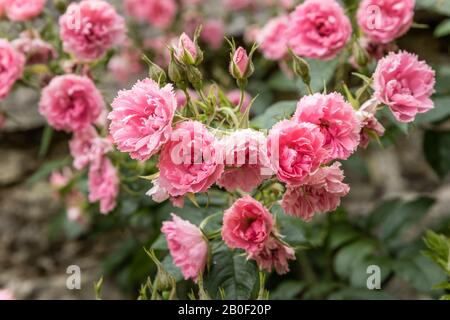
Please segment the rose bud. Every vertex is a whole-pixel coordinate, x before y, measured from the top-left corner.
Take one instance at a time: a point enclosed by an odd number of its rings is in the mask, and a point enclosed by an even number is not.
[[[243,47],[239,47],[231,53],[231,60],[229,68],[230,73],[236,80],[240,81],[245,80],[252,75],[254,71],[254,67],[251,60],[253,49],[249,56]]]

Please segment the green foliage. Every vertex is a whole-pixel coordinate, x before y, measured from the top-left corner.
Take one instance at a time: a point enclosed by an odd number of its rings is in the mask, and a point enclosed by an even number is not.
[[[269,129],[276,123],[281,120],[291,117],[295,110],[296,109],[297,101],[281,101],[283,102],[278,102],[271,106],[266,109],[264,113],[255,118],[252,122],[252,126],[263,129]]]
[[[427,130],[425,133],[424,144],[424,150],[425,156],[427,161],[439,177],[444,178],[450,170],[450,131]]]

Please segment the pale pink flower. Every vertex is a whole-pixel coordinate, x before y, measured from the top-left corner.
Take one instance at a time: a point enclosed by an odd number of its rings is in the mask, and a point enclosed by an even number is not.
[[[293,121],[285,120],[277,123],[270,131],[268,138],[268,152],[272,167],[276,173],[279,180],[293,186],[297,186],[303,184],[310,174],[314,173],[330,155],[324,147],[325,138],[320,129],[317,125],[310,123],[297,123]]]
[[[288,32],[289,44],[293,51],[298,55],[310,58],[323,59],[330,59],[336,56],[343,48],[351,37],[352,29],[350,21],[339,4],[334,0],[307,0],[299,5],[291,15]]]
[[[44,8],[47,0],[3,0],[3,4],[6,15],[10,21],[25,21],[31,19],[40,15]]]
[[[313,217],[315,213],[322,213],[334,211],[340,204],[340,199],[348,194],[349,190],[349,186],[343,182],[344,178],[343,172],[340,168],[341,163],[335,162],[331,166],[320,168],[316,173],[312,175],[306,180],[304,185],[296,187],[292,187],[288,186],[286,191],[280,203],[286,214],[299,217],[306,221],[310,221]]]
[[[105,154],[113,150],[112,141],[108,138],[104,138],[98,135],[98,134],[94,127],[88,127],[85,129],[76,131],[69,143],[70,152],[73,158],[74,158],[73,165],[77,170],[81,170],[90,164],[96,166],[97,166]]]
[[[231,11],[237,11],[244,10],[249,8],[253,5],[255,0],[223,0],[226,9],[227,9]]]
[[[111,162],[107,157],[103,157],[99,162],[99,165],[90,167],[88,176],[89,196],[89,201],[92,203],[100,201],[100,211],[102,214],[106,214],[112,211],[116,205],[116,201],[119,191],[119,181],[118,172]]]
[[[49,124],[58,130],[71,131],[76,131],[84,129],[96,121],[105,106],[102,96],[91,79],[83,76],[71,75],[64,75],[53,78],[49,85],[43,89],[41,99],[39,103],[39,111],[47,120]]]
[[[117,81],[124,85],[128,83],[132,79],[143,72],[145,70],[141,62],[140,64],[142,54],[139,50],[132,48],[125,48],[119,54],[114,56],[108,63],[108,68],[111,72]]]
[[[73,178],[73,173],[70,167],[65,167],[60,171],[54,171],[50,176],[49,182],[53,189],[58,190],[58,191],[66,187],[70,182]]]
[[[148,196],[152,198],[152,200],[158,203],[161,203],[169,199],[169,195],[166,189],[162,188],[159,183],[159,179],[156,179],[152,181],[153,187],[145,194]]]
[[[228,92],[227,95],[226,95],[229,101],[235,106],[239,106],[241,95],[241,93],[239,89],[238,89]],[[245,113],[249,106],[250,106],[252,99],[251,95],[247,92],[244,92],[244,97],[242,106],[240,111],[241,113]]]
[[[15,39],[12,44],[16,49],[18,51],[25,55],[27,64],[47,64],[50,60],[55,59],[58,55],[56,51],[52,46],[52,45],[44,41],[40,38],[30,34],[29,32],[22,32],[19,38]]]
[[[374,96],[381,102],[388,106],[397,120],[401,122],[409,122],[413,121],[418,113],[424,113],[433,108],[434,104],[430,97],[434,93],[435,77],[435,71],[423,61],[419,61],[417,55],[411,54],[403,51],[398,53],[391,53],[379,62],[374,74],[374,78],[373,87],[375,91]]]
[[[215,138],[202,124],[196,121],[187,121],[178,124],[173,132],[170,140],[163,147],[161,152],[158,166],[160,170],[159,184],[162,188],[166,189],[170,196],[175,197],[182,196],[190,192],[195,193],[206,192],[211,185],[215,183],[222,173],[224,168],[223,164],[219,163],[220,147]]]
[[[177,104],[172,85],[168,84],[162,88],[154,81],[150,79],[145,79],[137,82],[130,90],[124,90],[120,91],[112,104],[112,110],[108,117],[111,121],[110,128],[110,132],[115,143],[120,151],[130,153],[131,158],[143,161],[147,160],[159,151],[163,144],[167,142],[172,131],[172,123],[175,112],[177,108]]]
[[[235,131],[221,140],[223,154],[222,159],[227,168],[217,182],[218,185],[224,188],[229,192],[233,192],[239,189],[245,192],[250,192],[255,188],[259,186],[263,181],[271,176],[270,166],[266,148],[266,139],[263,133],[248,129]]]
[[[75,55],[78,60],[89,61],[97,59],[101,57],[110,49],[115,45],[122,43],[125,38],[125,20],[118,14],[113,6],[107,2],[102,0],[84,0],[80,2],[72,2],[68,7],[65,14],[59,18],[60,34],[63,44],[64,51]]]
[[[359,146],[366,149],[370,141],[371,136],[375,135],[379,137],[384,136],[385,129],[375,116],[377,109],[379,103],[376,98],[372,98],[364,103],[361,107],[357,112],[357,116],[361,123],[362,127],[360,134],[360,142]]]
[[[359,27],[363,30],[364,34],[372,41],[378,43],[388,43],[405,34],[410,28],[413,22],[415,2],[415,0],[404,0],[400,1],[396,0],[363,0],[360,4],[357,13],[357,19]]]
[[[7,96],[11,90],[15,82],[22,77],[23,72],[25,64],[25,59],[24,55],[17,51],[8,41],[4,39],[0,39],[0,101]]]
[[[255,260],[260,269],[271,272],[274,268],[279,275],[286,274],[289,270],[288,260],[296,260],[295,251],[291,247],[277,239],[273,237],[269,237],[271,238],[267,241],[262,250],[256,252],[249,255],[249,259]]]
[[[257,42],[261,46],[259,47],[263,54],[267,59],[274,60],[280,60],[284,58],[287,53],[287,47],[288,41],[287,32],[289,24],[289,16],[280,16],[270,20],[259,32],[257,36]]]
[[[225,27],[222,21],[213,19],[204,21],[201,35],[201,39],[210,46],[213,50],[219,49],[222,45],[224,40],[225,34]]]
[[[84,194],[80,191],[76,189],[72,189],[65,198],[66,210],[67,220],[75,222],[82,224],[86,224],[86,218],[84,214],[84,208],[86,203],[86,199]]]
[[[293,117],[293,121],[300,123],[306,122],[315,124],[319,126],[325,138],[324,144],[324,148],[329,152],[329,156],[328,160],[339,159],[346,159],[357,149],[359,142],[359,135],[361,128],[361,124],[352,106],[347,102],[341,94],[337,93],[331,93],[327,95],[321,94],[316,94],[303,97],[298,103],[296,111]]]
[[[245,78],[248,72],[250,60],[246,51],[243,47],[238,47],[234,53],[232,57],[232,62],[231,60],[229,70],[233,77],[237,79],[241,79]]]
[[[170,26],[174,20],[177,10],[177,3],[173,0],[125,0],[125,7],[129,15],[141,22],[147,22],[156,27],[161,28],[166,28]]]
[[[239,199],[228,209],[224,212],[222,232],[222,238],[228,247],[244,249],[247,253],[251,254],[259,251],[263,249],[271,233],[274,226],[274,221],[270,212],[260,203],[248,195]]]
[[[15,300],[14,294],[8,289],[0,289],[0,300],[6,301],[9,300]]]
[[[208,257],[208,245],[200,229],[188,221],[182,219],[176,215],[172,213],[172,221],[164,221],[161,231],[165,235],[172,258],[175,265],[180,268],[185,279],[192,279],[196,281],[205,268]]]

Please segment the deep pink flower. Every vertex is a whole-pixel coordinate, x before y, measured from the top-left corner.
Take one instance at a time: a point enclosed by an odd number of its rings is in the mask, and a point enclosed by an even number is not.
[[[129,15],[140,21],[144,21],[149,23],[156,27],[161,28],[165,28],[169,27],[172,23],[175,17],[177,10],[177,3],[173,0],[125,0],[125,7]]]
[[[46,0],[3,0],[3,4],[5,12],[8,18],[12,21],[25,21],[33,18],[39,15],[43,10],[46,4]]]
[[[333,211],[339,206],[341,197],[347,196],[349,190],[349,186],[343,182],[344,178],[343,172],[340,168],[340,163],[336,162],[330,166],[321,168],[306,180],[304,185],[296,187],[288,187],[280,203],[286,214],[299,217],[306,221],[310,221],[313,217],[315,213],[323,213]]]
[[[289,16],[280,16],[270,20],[258,33],[257,37],[257,41],[263,54],[267,59],[274,60],[280,60],[284,58],[287,53],[287,47],[288,41],[287,32],[289,24]]]
[[[262,181],[268,178],[272,175],[266,149],[266,139],[263,133],[248,129],[235,131],[221,140],[223,155],[223,162],[227,168],[218,181],[217,184],[231,193],[239,189],[245,192],[250,192],[262,183]]]
[[[272,231],[274,224],[273,218],[269,211],[260,203],[248,195],[242,198],[237,200],[231,207],[224,212],[222,232],[222,238],[228,247],[244,249],[250,254],[257,252],[263,249]]]
[[[241,94],[240,90],[236,89],[231,91],[227,93],[227,97],[234,106],[238,106],[240,102]],[[247,92],[244,92],[244,98],[242,106],[240,112],[243,113],[247,110],[251,103],[252,99],[251,95]]]
[[[101,57],[111,48],[115,45],[122,43],[125,37],[125,20],[118,14],[113,6],[107,2],[102,0],[84,0],[80,2],[74,2],[69,5],[65,14],[59,18],[60,34],[63,44],[64,51],[74,54],[78,60],[89,61],[97,59]]]
[[[359,143],[359,135],[361,128],[361,124],[354,110],[350,104],[346,102],[342,95],[335,93],[331,93],[327,95],[321,94],[316,94],[304,97],[298,102],[296,111],[293,117],[293,121],[300,123],[306,122],[315,124],[319,126],[325,138],[324,144],[324,148],[329,152],[329,156],[328,160],[339,159],[346,159],[356,150]]]
[[[118,172],[111,162],[107,157],[103,157],[99,162],[99,166],[90,166],[88,177],[89,195],[89,200],[91,203],[100,201],[100,211],[102,214],[106,214],[112,211],[116,205],[116,200],[119,190],[119,181]]]
[[[41,99],[39,105],[39,111],[47,120],[49,124],[58,130],[71,131],[76,131],[84,129],[94,123],[105,108],[103,98],[93,82],[88,77],[73,75],[64,75],[53,78],[49,85],[43,89]]]
[[[379,62],[374,74],[374,78],[373,87],[375,91],[375,97],[381,102],[388,106],[397,120],[401,122],[410,122],[414,120],[417,114],[426,112],[434,107],[434,103],[430,98],[434,92],[435,78],[435,71],[423,61],[419,61],[417,55],[411,54],[403,51],[398,53],[391,53]]]
[[[213,49],[215,50],[219,49],[222,45],[224,40],[225,32],[225,27],[222,21],[218,20],[211,20],[204,21],[202,32],[200,38],[206,43]]]
[[[178,124],[172,133],[170,141],[167,142],[162,149],[158,166],[160,170],[159,184],[163,188],[173,197],[182,196],[190,192],[195,193],[206,192],[212,184],[214,184],[223,172],[224,166],[219,161],[219,157],[221,153],[218,148],[220,147],[215,138],[201,123],[194,121],[187,121]]]
[[[256,252],[249,255],[249,259],[255,260],[259,267],[259,268],[268,272],[271,272],[274,267],[277,273],[281,275],[289,272],[288,260],[296,260],[295,251],[291,247],[277,239],[273,237],[269,237],[271,238],[267,241],[262,250]]]
[[[310,58],[323,59],[330,59],[336,56],[346,44],[351,37],[352,29],[350,21],[338,3],[334,0],[306,0],[304,3],[299,5],[291,15],[288,32],[289,44],[293,51],[298,55]]]
[[[317,125],[310,123],[297,123],[293,121],[285,120],[278,123],[270,130],[268,138],[268,152],[272,167],[276,173],[279,180],[293,186],[297,186],[303,184],[310,174],[314,173],[319,167],[330,155],[324,147],[325,138],[320,129]]]
[[[165,221],[161,230],[165,235],[174,264],[181,269],[183,275],[186,280],[190,278],[196,281],[205,268],[207,263],[208,247],[207,243],[200,229],[188,221],[184,220],[172,213],[172,221]]]
[[[8,41],[4,39],[0,39],[0,101],[7,96],[11,90],[15,82],[22,77],[23,72],[25,63],[25,59],[24,55],[17,51]]]
[[[108,138],[100,137],[94,127],[88,127],[85,129],[76,131],[69,143],[70,150],[71,154],[74,159],[73,166],[78,170],[85,168],[89,164],[95,166],[99,165],[104,155],[113,150],[112,141]]]
[[[245,78],[248,72],[249,67],[249,63],[250,63],[248,55],[245,49],[239,46],[233,54],[232,59],[229,70],[233,77],[237,79],[241,79]]]
[[[362,128],[360,134],[360,142],[359,146],[366,149],[370,141],[371,136],[375,135],[379,137],[384,136],[385,129],[375,116],[379,103],[376,98],[372,98],[362,105],[360,109],[357,112],[357,116],[362,124]]]
[[[124,90],[120,91],[112,104],[113,111],[107,116],[111,121],[110,128],[110,132],[116,145],[120,151],[130,153],[131,158],[143,161],[147,160],[159,151],[162,145],[168,141],[172,130],[172,122],[177,105],[175,95],[171,83],[162,88],[154,81],[150,79],[145,79],[136,83],[130,90]]]
[[[415,2],[415,0],[404,0],[400,1],[396,0],[363,0],[360,4],[358,9],[357,16],[358,25],[363,31],[366,37],[367,37],[372,41],[378,43],[388,43],[405,34],[410,28],[413,22]]]
[[[27,64],[47,64],[50,60],[55,59],[58,55],[56,51],[52,46],[52,45],[44,41],[40,38],[33,35],[27,32],[21,33],[19,38],[15,39],[12,44],[16,49],[27,57]]]

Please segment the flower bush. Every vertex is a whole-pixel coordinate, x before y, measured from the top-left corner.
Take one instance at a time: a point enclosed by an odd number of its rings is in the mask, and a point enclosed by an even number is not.
[[[68,141],[69,158],[46,167],[36,175],[49,176],[56,198],[66,205],[66,220],[79,227],[79,234],[88,233],[104,221],[111,221],[110,226],[133,230],[139,226],[142,237],[133,247],[134,258],[143,255],[142,245],[149,249],[141,268],[127,270],[142,284],[138,298],[164,299],[177,297],[177,282],[193,290],[189,298],[212,298],[265,299],[271,296],[265,286],[298,269],[308,289],[321,283],[314,270],[324,266],[310,257],[337,254],[335,265],[337,275],[359,288],[364,265],[381,263],[400,255],[393,246],[381,253],[376,253],[376,243],[389,238],[396,223],[409,210],[419,216],[431,207],[434,200],[424,197],[409,201],[397,199],[381,204],[383,212],[359,224],[351,224],[341,203],[352,191],[352,185],[346,178],[352,160],[371,145],[382,144],[409,123],[422,122],[421,115],[438,121],[433,110],[449,115],[432,99],[436,90],[436,72],[428,63],[413,53],[397,49],[394,41],[408,32],[413,23],[415,1],[337,1],[333,0],[279,1],[220,1],[226,13],[220,17],[199,13],[208,6],[207,1],[178,1],[128,0],[123,3],[126,18],[111,4],[103,0],[55,1],[51,15],[43,10],[46,1],[2,1],[5,16],[9,23],[23,21],[16,39],[0,39],[0,99],[4,99],[20,86],[29,86],[40,91],[39,112],[47,122],[42,145],[45,153],[52,131],[64,132]],[[233,16],[257,11],[265,13],[265,19],[257,27],[251,17],[246,17],[245,30],[231,31]],[[103,92],[106,74],[113,74],[120,89],[108,95]],[[273,90],[263,83],[267,78],[276,78],[271,84],[282,88],[284,94],[271,95],[272,106],[263,99]],[[431,155],[430,163],[445,174],[450,168]],[[40,14],[53,19],[46,27],[34,25]],[[326,278],[330,293],[340,292],[341,286]],[[380,241],[373,231],[378,223],[384,231]],[[295,297],[303,290],[294,286]],[[399,261],[388,270],[398,270]],[[230,265],[240,273],[229,271]]]

